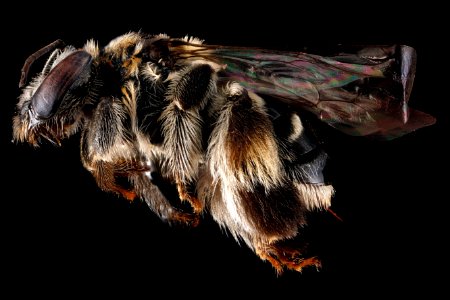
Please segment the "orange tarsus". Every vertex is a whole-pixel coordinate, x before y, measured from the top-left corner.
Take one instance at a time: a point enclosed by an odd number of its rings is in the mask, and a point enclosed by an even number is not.
[[[284,268],[301,272],[305,267],[314,266],[318,269],[321,268],[321,262],[317,257],[313,257],[303,258],[298,250],[286,247],[273,245],[267,245],[267,248],[262,248],[256,249],[256,253],[262,260],[266,260],[270,262],[275,269],[278,276],[282,275]]]
[[[202,203],[197,197],[190,195],[186,188],[185,184],[179,179],[176,179],[176,183],[179,196],[181,201],[188,201],[193,209],[195,214],[196,213],[200,213],[203,209],[203,205]]]
[[[131,202],[135,199],[137,195],[136,194],[134,191],[124,190],[121,189],[120,192],[124,198],[125,198]]]
[[[320,260],[316,257],[311,257],[307,258],[298,263],[298,264],[294,269],[297,271],[301,272],[303,268],[309,266],[313,266],[313,265],[317,268],[315,269],[319,269],[321,268],[321,264]]]
[[[194,227],[198,226],[198,225],[200,221],[200,216],[197,214],[192,214],[181,212],[179,212],[179,213],[175,215],[174,220],[179,221],[177,222],[183,223],[190,226]]]

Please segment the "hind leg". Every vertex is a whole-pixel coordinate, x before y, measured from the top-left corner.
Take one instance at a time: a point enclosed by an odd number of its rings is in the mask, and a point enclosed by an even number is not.
[[[205,150],[203,143],[203,120],[201,113],[213,95],[215,90],[215,72],[212,67],[206,64],[200,64],[187,67],[178,72],[170,82],[167,94],[166,99],[170,104],[165,108],[161,115],[162,132],[164,136],[163,149],[168,161],[166,162],[168,177],[173,178],[176,184],[180,200],[189,202],[196,214],[203,210],[204,204],[188,187],[197,179],[199,167],[204,157]]]
[[[318,269],[321,267],[321,261],[316,257],[304,257],[300,249],[291,247],[290,246],[275,242],[276,243],[269,243],[258,245],[255,249],[256,254],[263,260],[269,261],[276,270],[278,274],[282,274],[285,268],[286,269],[294,270],[300,272],[307,267],[314,267]]]

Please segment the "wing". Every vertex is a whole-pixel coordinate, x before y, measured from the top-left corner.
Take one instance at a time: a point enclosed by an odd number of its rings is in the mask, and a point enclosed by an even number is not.
[[[323,56],[299,52],[288,52],[254,48],[247,48],[205,45],[184,40],[170,40],[169,45],[170,55],[174,62],[181,65],[203,61],[215,64],[223,70],[218,74],[222,79],[236,81],[246,88],[262,96],[266,95],[281,101],[295,109],[308,110],[325,122],[343,132],[350,135],[375,136],[384,139],[391,139],[425,126],[433,124],[435,120],[432,116],[408,107],[408,102],[415,75],[416,54],[414,49],[408,46],[400,45],[386,47],[378,46],[357,49],[352,53],[341,53],[335,56]]]

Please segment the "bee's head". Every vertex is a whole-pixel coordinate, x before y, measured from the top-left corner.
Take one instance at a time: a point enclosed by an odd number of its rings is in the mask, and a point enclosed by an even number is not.
[[[75,49],[69,45],[62,50],[55,49],[48,59],[43,69],[29,84],[24,87],[16,108],[16,114],[13,120],[13,132],[14,140],[22,142],[26,141],[36,146],[42,138],[46,139],[58,145],[60,140],[75,133],[80,126],[83,118],[82,109],[89,102],[90,88],[91,68],[93,57],[88,51]],[[20,85],[25,85],[29,65],[41,55],[38,51],[26,61]]]

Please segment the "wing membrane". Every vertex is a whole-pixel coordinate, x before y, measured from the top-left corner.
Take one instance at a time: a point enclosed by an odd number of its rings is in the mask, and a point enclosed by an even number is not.
[[[308,110],[330,125],[347,134],[354,135],[373,135],[385,139],[395,138],[414,130],[434,123],[435,119],[427,114],[411,110],[408,106],[409,97],[414,79],[416,59],[415,50],[409,46],[397,45],[386,47],[362,47],[351,53],[340,53],[334,56],[323,56],[299,52],[290,52],[262,49],[193,44],[173,40],[168,46],[172,57],[181,64],[197,61],[205,61],[216,64],[222,68],[220,75],[224,80],[232,80],[238,82],[244,87],[262,96],[267,95],[280,100],[295,109]]]

